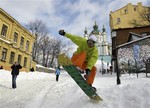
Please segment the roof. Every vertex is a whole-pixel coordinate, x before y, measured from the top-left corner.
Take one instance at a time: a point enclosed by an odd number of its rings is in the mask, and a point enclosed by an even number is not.
[[[35,36],[33,35],[24,27],[16,20],[14,18],[1,8],[0,7],[0,12],[1,12],[5,15],[11,20],[13,21],[24,30],[30,35],[34,37],[35,39]]]
[[[146,25],[146,26],[132,27],[127,28],[123,28],[113,29],[112,31],[124,30],[131,29],[137,29],[146,28],[150,28],[150,25]]]
[[[117,45],[117,49],[125,46],[128,45],[141,41],[146,39],[150,38],[150,35],[149,35],[147,36],[146,36],[142,38],[137,39],[126,43],[122,44],[118,46]]]
[[[128,42],[139,39],[140,38],[142,38],[142,36],[138,34],[131,32],[129,32],[129,34],[128,41],[126,42]]]

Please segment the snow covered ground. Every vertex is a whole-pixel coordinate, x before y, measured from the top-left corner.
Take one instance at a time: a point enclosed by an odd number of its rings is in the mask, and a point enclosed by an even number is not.
[[[136,73],[131,75],[125,74],[121,76],[121,85],[116,85],[116,75],[114,74],[112,75],[108,74],[102,75],[99,73],[97,73],[95,81],[93,85],[97,88],[97,93],[102,97],[104,101],[100,102],[96,102],[89,99],[83,92],[66,72],[61,72],[59,82],[56,82],[54,73],[48,74],[50,73],[34,72],[27,73],[25,72],[21,72],[17,79],[17,88],[12,90],[11,85],[11,75],[9,71],[1,70],[0,71],[0,108],[150,108],[150,78],[145,78],[145,74],[139,74],[139,78],[136,77]]]

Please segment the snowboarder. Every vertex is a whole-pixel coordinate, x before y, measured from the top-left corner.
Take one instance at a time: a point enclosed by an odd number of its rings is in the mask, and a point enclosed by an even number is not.
[[[23,68],[22,67],[19,63],[15,62],[11,67],[12,71],[11,73],[12,77],[12,87],[14,90],[17,86],[16,85],[16,79],[19,74],[19,69]]]
[[[59,79],[60,71],[60,66],[58,66],[55,72],[56,76],[56,81],[60,80]]]
[[[75,66],[76,66],[85,71],[86,75],[85,73],[86,82],[91,86],[92,86],[96,74],[96,70],[97,70],[95,66],[94,65],[96,62],[98,58],[98,51],[96,46],[95,45],[95,44],[97,40],[96,36],[92,35],[89,36],[88,40],[85,39],[85,38],[78,36],[67,33],[63,30],[59,30],[59,34],[63,36],[66,36],[68,38],[74,43],[78,46],[77,51],[75,51],[71,59],[71,60]]]

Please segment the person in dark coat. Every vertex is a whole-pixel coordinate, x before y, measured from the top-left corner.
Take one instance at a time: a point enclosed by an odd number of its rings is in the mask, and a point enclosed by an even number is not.
[[[33,67],[29,70],[32,72],[34,72],[34,67]]]
[[[19,69],[23,68],[22,67],[19,63],[15,62],[11,67],[12,71],[11,73],[12,77],[12,87],[14,90],[17,86],[16,85],[16,79],[19,74]]]
[[[110,72],[112,76],[113,69],[111,65],[110,67]]]
[[[55,72],[56,76],[56,81],[60,80],[59,79],[60,71],[60,66],[58,66]]]
[[[3,69],[3,66],[0,66],[0,69]]]

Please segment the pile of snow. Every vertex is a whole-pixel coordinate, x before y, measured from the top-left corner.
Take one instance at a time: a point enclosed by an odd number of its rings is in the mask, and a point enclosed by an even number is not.
[[[97,71],[100,72],[102,70],[101,66],[102,68],[102,61],[101,60],[97,60],[96,64],[94,65],[97,67]],[[106,62],[103,61],[103,69],[106,69],[106,70],[109,69],[110,64],[109,63],[109,67]]]
[[[39,64],[37,64],[36,67],[47,68],[51,70],[56,70],[53,68],[48,67],[50,68],[46,67],[45,67]]]
[[[102,75],[98,72],[96,76],[95,81],[93,85],[97,88],[97,92],[103,99],[103,101],[99,102],[92,101],[92,100],[87,97],[84,93],[77,85],[73,80],[65,71],[63,73],[61,70],[61,74],[58,82],[56,82],[55,78],[56,78],[54,73],[31,72],[27,73],[23,72],[20,73],[17,79],[17,88],[12,90],[11,85],[11,75],[9,71],[1,70],[0,71],[0,108],[150,108],[150,78],[146,78],[144,74],[139,74],[139,78],[136,77],[136,74],[130,74],[132,75],[125,74],[121,76],[121,85],[116,85],[116,76],[115,74],[109,75],[111,74],[106,74]]]

